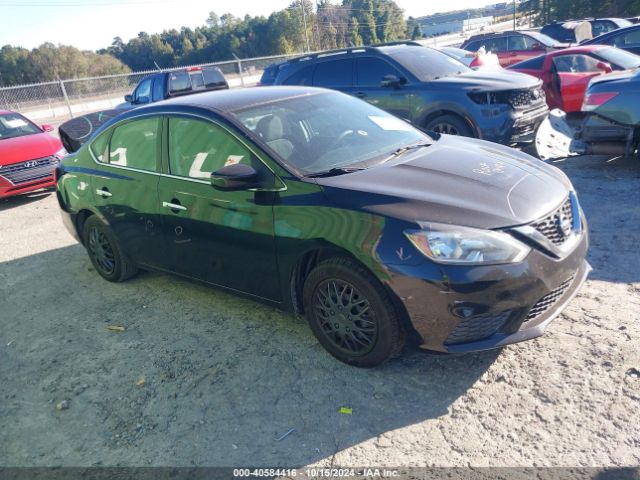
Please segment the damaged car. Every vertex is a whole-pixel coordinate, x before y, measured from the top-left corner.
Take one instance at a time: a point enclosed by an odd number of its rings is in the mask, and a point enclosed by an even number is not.
[[[599,76],[592,79],[585,93],[580,117],[568,119],[566,114],[559,110],[553,110],[537,132],[535,147],[539,158],[546,160],[589,154],[617,156],[617,155],[632,155],[637,151],[640,140],[640,72],[637,68],[633,70]]]
[[[274,85],[314,86],[338,90],[364,100],[421,128],[436,132],[477,138],[507,145],[514,145],[532,143],[538,126],[548,114],[542,81],[522,73],[503,71],[475,71],[456,59],[435,49],[409,43],[374,47],[360,47],[306,55],[280,63]]]

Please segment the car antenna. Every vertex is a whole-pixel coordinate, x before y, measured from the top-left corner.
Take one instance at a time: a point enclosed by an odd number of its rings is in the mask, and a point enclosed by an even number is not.
[[[155,62],[153,62],[158,71],[162,71],[162,70],[159,66],[155,60],[153,61]]]

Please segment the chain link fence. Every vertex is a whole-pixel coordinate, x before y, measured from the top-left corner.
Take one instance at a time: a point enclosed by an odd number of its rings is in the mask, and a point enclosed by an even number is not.
[[[268,65],[300,54],[253,58],[203,64],[98,77],[63,80],[52,82],[4,87],[0,87],[0,108],[19,112],[37,123],[61,123],[76,115],[113,108],[124,101],[124,95],[130,94],[141,79],[150,74],[160,71],[172,71],[192,67],[217,66],[222,70],[231,88],[254,85],[260,80],[263,70]]]

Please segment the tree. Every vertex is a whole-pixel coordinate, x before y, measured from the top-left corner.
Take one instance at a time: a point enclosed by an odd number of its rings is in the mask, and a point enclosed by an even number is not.
[[[411,34],[411,39],[414,40],[421,38],[424,36],[420,25],[419,23],[416,23],[413,29],[412,36]]]
[[[350,25],[349,30],[349,40],[350,46],[363,46],[363,40],[359,32],[360,30],[358,21],[356,17],[351,17]]]

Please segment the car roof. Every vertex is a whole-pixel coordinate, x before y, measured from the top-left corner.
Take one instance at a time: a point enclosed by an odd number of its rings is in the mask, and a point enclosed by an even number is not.
[[[633,24],[624,27],[618,28],[602,34],[586,41],[585,44],[595,44],[600,41],[604,38],[609,38],[608,37],[620,34],[622,32],[633,30],[640,29],[640,24]]]
[[[270,86],[212,91],[177,97],[154,103],[148,106],[135,108],[132,112],[141,113],[154,111],[167,106],[203,107],[212,110],[225,113],[248,107],[257,106],[278,101],[326,93],[338,94],[335,91],[311,87],[287,86]]]

